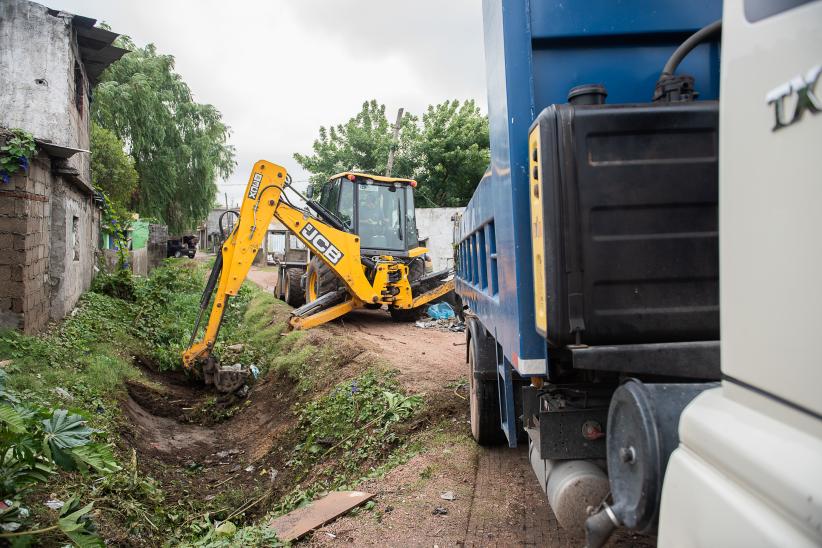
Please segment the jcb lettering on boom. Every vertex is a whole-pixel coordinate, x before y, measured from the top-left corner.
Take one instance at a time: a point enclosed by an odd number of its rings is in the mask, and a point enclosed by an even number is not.
[[[262,178],[262,173],[255,173],[252,182],[248,195],[248,198],[253,200],[256,199]]]
[[[329,242],[327,238],[322,235],[311,223],[307,223],[301,231],[301,235],[303,236],[333,264],[335,265],[342,259],[343,255],[341,251]]]

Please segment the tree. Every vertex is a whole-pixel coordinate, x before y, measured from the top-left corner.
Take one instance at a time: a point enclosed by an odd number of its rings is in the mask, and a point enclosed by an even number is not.
[[[414,145],[414,157],[418,165],[414,175],[420,184],[417,192],[426,198],[426,202],[442,206],[463,206],[467,204],[490,161],[488,118],[483,116],[473,100],[462,103],[454,99],[437,105],[429,106],[422,120],[422,130]]]
[[[420,183],[418,190],[426,205],[447,206],[461,206],[467,203],[489,162],[490,157],[487,117],[483,116],[474,102],[470,100],[464,103],[454,100],[429,106],[420,126],[418,118],[409,113],[403,115],[395,156],[393,176],[416,178]],[[364,103],[361,111],[346,123],[319,130],[319,138],[313,143],[313,155],[294,154],[294,159],[311,174],[310,181],[313,189],[323,184],[334,173],[350,170],[358,170],[378,174],[384,173],[392,140],[392,126],[385,113],[385,107],[372,100]]]
[[[371,100],[363,103],[361,111],[345,123],[327,128],[320,126],[318,139],[313,144],[314,155],[294,154],[294,159],[305,169],[311,172],[309,192],[325,183],[330,176],[339,172],[352,170],[378,174],[384,174],[393,137],[393,125],[386,117],[385,106]],[[393,175],[397,177],[412,177],[415,165],[411,143],[415,141],[419,132],[416,118],[409,114],[404,114],[400,125],[399,142],[395,155]]]
[[[137,187],[138,177],[133,158],[125,153],[123,144],[114,133],[93,122],[91,128],[91,172],[92,182],[95,187],[103,192],[117,205],[126,208],[130,205],[134,193]]]
[[[139,49],[125,36],[120,44],[131,51],[109,67],[103,74],[95,92],[92,117],[101,126],[113,132],[124,144],[134,160],[140,183],[129,205],[141,215],[156,218],[167,224],[172,233],[186,230],[205,217],[213,204],[217,192],[216,177],[228,177],[235,167],[234,148],[228,144],[229,128],[223,123],[221,114],[213,105],[195,103],[188,86],[174,70],[174,56],[158,54],[153,43]]]

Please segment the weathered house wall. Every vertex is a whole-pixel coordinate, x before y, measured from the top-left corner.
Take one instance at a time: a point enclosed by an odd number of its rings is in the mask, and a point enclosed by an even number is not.
[[[0,128],[19,128],[33,134],[37,142],[37,156],[30,159],[30,169],[13,174],[9,183],[0,185],[0,328],[18,328],[30,333],[40,331],[50,319],[61,319],[72,309],[83,292],[90,286],[96,264],[100,214],[90,181],[89,134],[89,91],[94,80],[104,68],[125,52],[110,45],[117,35],[94,27],[94,20],[53,10],[26,0],[0,0]],[[0,130],[0,142],[6,135]]]
[[[97,243],[99,239],[99,211],[89,194],[79,192],[74,185],[58,184],[53,185],[51,205],[51,242],[49,274],[49,283],[51,287],[51,318],[60,319],[70,312],[83,292],[89,288],[93,277],[96,258]]]
[[[76,33],[72,23],[73,15],[49,9],[45,6],[24,0],[3,0],[0,4],[0,95],[0,124],[8,128],[23,128],[40,139],[64,146],[85,150],[89,149],[89,81],[78,47]],[[68,160],[68,164],[79,171],[83,179],[90,181],[90,168],[87,155],[76,155]]]

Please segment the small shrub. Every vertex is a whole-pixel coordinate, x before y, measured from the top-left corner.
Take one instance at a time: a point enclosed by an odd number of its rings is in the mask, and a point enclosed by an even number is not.
[[[92,284],[91,290],[95,292],[128,301],[133,301],[135,298],[135,286],[133,277],[131,271],[127,269],[118,269],[114,272],[110,273],[105,270],[101,270],[95,277]]]

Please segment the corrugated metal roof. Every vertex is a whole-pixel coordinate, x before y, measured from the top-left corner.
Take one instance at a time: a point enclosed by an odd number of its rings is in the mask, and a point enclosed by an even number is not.
[[[90,84],[95,85],[100,75],[108,66],[122,57],[128,50],[114,46],[113,43],[119,34],[94,26],[97,20],[73,14],[72,22],[77,34],[78,45]]]

